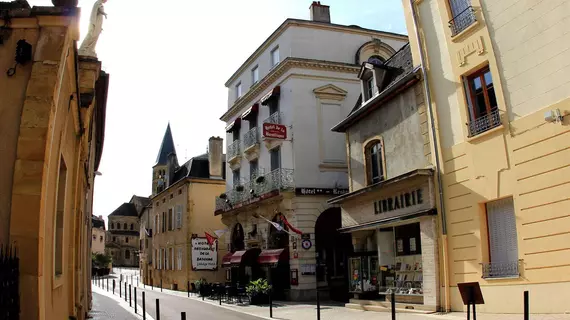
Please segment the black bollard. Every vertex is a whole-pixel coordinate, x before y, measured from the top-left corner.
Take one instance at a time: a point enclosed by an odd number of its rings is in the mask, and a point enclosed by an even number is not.
[[[219,289],[218,293],[219,299],[219,305],[222,305],[222,292],[221,290],[223,289],[219,288],[218,291]]]
[[[269,304],[270,318],[273,318],[273,313],[272,306],[273,308],[272,299],[272,293],[270,290],[269,295]]]
[[[114,279],[113,278],[112,285],[113,285],[112,290],[113,296],[114,294],[116,284]]]
[[[160,285],[161,293],[163,288],[162,285],[162,279],[160,279]]]
[[[190,296],[190,281],[188,281],[187,284],[187,294],[189,298]]]
[[[186,313],[185,312],[181,312],[181,320],[186,320]]]
[[[143,320],[146,320],[146,310],[145,297],[145,293],[143,290],[142,295],[142,306]]]
[[[395,294],[393,291],[391,294],[391,312],[392,318],[390,319],[395,320],[396,318],[395,301]]]
[[[122,296],[122,286],[120,282],[119,284],[119,293],[120,299]]]
[[[155,318],[156,320],[160,320],[160,314],[159,299],[156,299],[156,318]]]
[[[320,320],[320,300],[318,287],[316,292],[317,302],[317,320]]]
[[[524,291],[524,320],[529,320],[529,291]]]
[[[125,302],[128,301],[127,288],[127,282],[125,282],[124,285],[124,294]]]
[[[137,313],[137,298],[136,287],[134,287],[134,309],[136,315]]]
[[[129,306],[132,307],[132,286],[133,285],[129,284]]]
[[[108,292],[109,290],[109,278],[107,278],[106,281],[107,285],[106,283],[107,289]]]

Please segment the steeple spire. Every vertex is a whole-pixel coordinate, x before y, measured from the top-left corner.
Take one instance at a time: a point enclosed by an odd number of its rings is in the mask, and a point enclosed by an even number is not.
[[[167,163],[169,154],[173,153],[176,154],[175,148],[171,131],[170,124],[169,122],[161,144],[155,165],[166,165]]]

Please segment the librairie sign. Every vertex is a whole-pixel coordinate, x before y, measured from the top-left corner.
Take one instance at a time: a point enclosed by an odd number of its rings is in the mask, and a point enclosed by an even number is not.
[[[423,204],[424,202],[423,191],[422,189],[418,189],[412,191],[398,194],[384,199],[378,200],[374,202],[374,213],[379,214],[410,207]]]
[[[195,237],[191,239],[192,249],[192,270],[217,270],[218,246],[218,240],[216,240],[212,246],[209,245],[206,238],[199,237]]]
[[[264,138],[275,139],[279,139],[283,140],[286,139],[287,135],[287,127],[283,125],[279,124],[269,123],[263,123],[263,136]]]

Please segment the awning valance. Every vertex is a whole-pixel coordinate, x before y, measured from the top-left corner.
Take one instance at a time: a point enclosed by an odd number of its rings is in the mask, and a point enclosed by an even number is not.
[[[259,256],[258,259],[258,263],[262,264],[263,265],[272,265],[277,264],[280,260],[284,260],[287,258],[285,253],[285,249],[275,249],[271,250],[263,250]]]
[[[230,259],[230,262],[231,266],[239,266],[243,264],[244,265],[253,265],[253,262],[255,262],[259,255],[261,251],[259,248],[251,248],[253,249],[238,251],[234,252]]]
[[[259,104],[256,103],[249,108],[241,115],[241,119],[244,120],[248,121],[255,120],[259,110]]]
[[[231,265],[231,258],[233,255],[233,253],[231,252],[229,252],[223,256],[222,259],[222,267],[230,267]]]
[[[276,87],[272,89],[272,90],[262,97],[260,101],[261,103],[261,105],[266,105],[274,98],[278,98],[280,94],[280,86],[276,86]]]
[[[226,132],[232,132],[235,130],[239,130],[241,126],[241,118],[237,118],[226,127]]]
[[[391,217],[386,218],[374,221],[351,226],[343,227],[337,230],[342,233],[349,233],[362,230],[370,230],[375,229],[403,221],[418,218],[423,216],[432,215],[437,215],[437,210],[434,208],[431,209],[423,210],[402,215]]]

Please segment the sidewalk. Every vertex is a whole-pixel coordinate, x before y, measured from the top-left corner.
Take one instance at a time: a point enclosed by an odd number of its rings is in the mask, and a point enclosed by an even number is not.
[[[334,304],[323,303],[321,306],[321,319],[326,320],[388,320],[392,317],[389,312],[383,312],[363,311],[350,309]],[[316,304],[292,302],[276,301],[273,307],[273,316],[275,319],[288,320],[309,320],[316,319]],[[466,319],[466,314],[457,312],[445,314],[437,314],[397,313],[397,320],[409,320],[432,319],[453,320]],[[269,319],[269,306],[237,305],[223,302],[221,307],[233,310],[251,315]],[[523,320],[523,314],[489,314],[477,313],[477,319],[482,320]],[[570,314],[557,314],[547,315],[531,314],[531,320],[570,320]],[[163,293],[176,296],[188,298],[186,292],[162,289]],[[204,302],[215,305],[219,307],[219,301],[206,298]],[[202,301],[202,298],[191,295],[190,299]],[[154,287],[154,292],[161,292],[159,287]],[[146,286],[146,290],[150,290],[150,286]],[[143,288],[142,283],[138,287]]]
[[[115,300],[93,291],[93,307],[89,314],[89,317],[94,320],[112,319],[129,320],[136,320],[141,319],[133,315],[128,311],[121,306],[120,306],[119,302]]]

